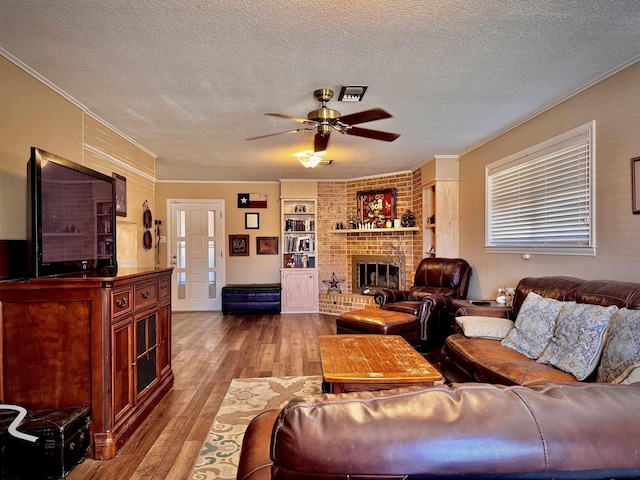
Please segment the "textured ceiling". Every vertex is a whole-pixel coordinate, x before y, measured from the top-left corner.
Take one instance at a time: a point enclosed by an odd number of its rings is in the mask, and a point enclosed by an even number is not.
[[[0,0],[0,48],[8,58],[17,59],[78,101],[90,111],[157,155],[157,179],[251,181],[286,178],[341,179],[411,169],[434,155],[455,155],[640,58],[640,2],[636,0],[423,0],[368,1],[321,0]],[[344,115],[380,106],[394,116],[358,126],[402,134],[395,142],[385,142],[333,133],[325,158],[334,160],[334,165],[305,170],[292,154],[313,147],[313,133],[298,133],[248,141],[244,138],[299,128],[300,124],[263,114],[271,111],[301,117],[319,106],[311,93],[318,88],[332,88],[337,94],[328,105]],[[337,102],[340,85],[369,85],[362,103]]]

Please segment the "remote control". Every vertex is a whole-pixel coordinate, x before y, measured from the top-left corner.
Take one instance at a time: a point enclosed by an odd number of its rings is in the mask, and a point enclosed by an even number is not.
[[[470,302],[474,305],[481,306],[486,306],[490,305],[490,301],[487,301],[475,300]]]

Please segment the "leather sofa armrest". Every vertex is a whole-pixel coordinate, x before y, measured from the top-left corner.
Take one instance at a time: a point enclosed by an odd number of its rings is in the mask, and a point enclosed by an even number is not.
[[[263,412],[254,418],[250,423],[243,438],[237,475],[237,480],[271,480],[271,467],[273,463],[270,456],[271,437],[274,424],[280,412],[280,409],[271,409]]]
[[[381,305],[403,301],[409,300],[409,296],[410,292],[406,291],[386,289],[383,289],[375,293],[374,300],[377,305]]]

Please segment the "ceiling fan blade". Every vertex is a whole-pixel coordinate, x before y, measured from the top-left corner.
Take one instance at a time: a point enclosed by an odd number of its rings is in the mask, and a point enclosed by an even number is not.
[[[247,138],[244,140],[252,140],[264,138],[278,135],[295,133],[309,131],[315,130],[315,127],[309,127],[307,128],[301,128],[288,131],[281,132],[264,135],[253,137]]]
[[[325,151],[327,148],[329,140],[330,135],[328,133],[324,135],[322,135],[318,133],[316,133],[314,140],[314,152],[318,152]]]
[[[317,122],[312,120],[295,117],[289,115],[276,113],[267,113],[264,115],[268,115],[286,119],[301,123],[303,123],[311,125],[317,125]]]
[[[375,108],[373,109],[346,115],[339,118],[339,122],[350,125],[388,118],[393,116],[381,108]]]
[[[358,136],[363,137],[390,142],[398,138],[401,134],[398,134],[356,127],[351,127],[340,130],[342,131],[340,132],[350,135]]]

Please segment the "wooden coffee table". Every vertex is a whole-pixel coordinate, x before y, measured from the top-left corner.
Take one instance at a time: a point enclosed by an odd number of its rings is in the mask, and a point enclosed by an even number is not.
[[[318,337],[321,357],[324,391],[330,393],[339,393],[348,391],[379,390],[414,385],[428,386],[443,380],[441,374],[400,336],[382,335],[322,335]]]

